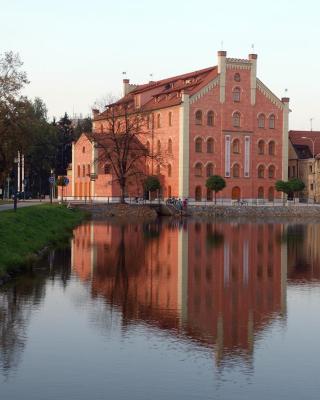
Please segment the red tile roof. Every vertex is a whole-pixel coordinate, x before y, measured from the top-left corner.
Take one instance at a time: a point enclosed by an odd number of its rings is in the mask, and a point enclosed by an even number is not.
[[[145,95],[146,100],[141,105],[141,110],[146,111],[170,107],[181,103],[181,92],[183,91],[191,95],[196,93],[218,75],[218,70],[216,66],[203,69],[157,81],[150,82],[146,84],[139,85],[133,90],[115,103],[108,106],[115,106],[127,103],[133,112],[135,110],[134,103],[134,99],[135,95]],[[96,120],[103,119],[109,114],[107,110],[100,114],[95,118]]]
[[[290,132],[289,130],[289,138],[293,145],[305,145],[309,147],[311,155],[313,152],[313,141],[314,143],[314,152],[317,156],[320,152],[320,131],[295,131],[291,130]]]

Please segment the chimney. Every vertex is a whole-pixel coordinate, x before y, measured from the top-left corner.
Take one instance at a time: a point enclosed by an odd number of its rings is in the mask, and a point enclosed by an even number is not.
[[[224,103],[225,101],[225,96],[226,76],[226,60],[227,52],[225,51],[218,51],[217,58],[218,56],[218,72],[220,75],[220,103]]]
[[[123,79],[123,96],[127,95],[129,92],[129,81],[130,83],[129,79]]]
[[[248,57],[251,65],[250,81],[251,97],[251,105],[255,105],[256,101],[256,94],[257,80],[256,82],[257,76],[257,61],[258,55],[256,54],[251,53]]]
[[[218,51],[217,55],[218,57],[218,73],[221,74],[221,73],[225,68],[226,59],[227,53],[226,51]]]
[[[97,109],[92,109],[93,117],[94,120],[99,114],[99,110]]]

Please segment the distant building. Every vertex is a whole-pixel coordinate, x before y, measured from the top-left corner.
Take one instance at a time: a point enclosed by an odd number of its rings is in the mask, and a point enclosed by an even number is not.
[[[271,200],[281,195],[274,190],[275,180],[288,178],[288,132],[289,98],[280,99],[267,88],[257,77],[257,54],[250,54],[248,59],[227,58],[226,51],[219,51],[217,66],[141,85],[131,85],[128,79],[123,79],[123,98],[110,107],[121,107],[124,102],[132,104],[132,110],[147,112],[152,116],[144,137],[145,144],[153,152],[160,148],[165,150],[171,156],[165,165],[146,165],[146,174],[158,175],[162,183],[162,194],[164,198],[174,196],[198,201],[203,200],[212,200],[213,194],[205,187],[207,177],[214,174],[223,176],[227,182],[227,187],[218,196],[228,199],[266,199]],[[91,196],[96,197],[119,196],[119,187],[113,183],[113,172],[111,166],[99,165],[95,160],[94,143],[83,135],[73,147],[72,176],[68,194],[78,198]],[[95,111],[93,117],[93,131],[103,133],[107,131],[106,111],[101,113]],[[141,195],[141,188],[133,186],[127,190],[132,195]],[[94,174],[98,179],[90,182],[90,174]]]
[[[302,195],[304,198],[313,201],[320,202],[320,132],[314,131],[292,131],[289,132],[289,140],[290,138],[289,149],[288,176],[289,178],[300,178],[305,184],[305,189]]]

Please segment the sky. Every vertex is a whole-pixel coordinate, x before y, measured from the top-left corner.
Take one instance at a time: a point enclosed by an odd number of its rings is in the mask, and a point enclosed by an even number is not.
[[[94,101],[111,94],[117,96],[121,94],[123,71],[133,84],[148,82],[152,73],[152,81],[203,68],[217,64],[217,51],[222,49],[228,51],[228,58],[247,58],[253,47],[258,56],[258,76],[279,98],[287,94],[290,98],[290,129],[310,129],[310,118],[314,130],[320,130],[320,102],[318,96],[320,92],[320,44],[320,2],[316,0],[276,0],[263,1],[244,0],[240,1],[188,0],[123,0],[119,1],[99,0],[0,0],[0,53],[11,50],[19,53],[30,81],[24,93],[31,98],[41,97],[48,107],[49,116],[58,118],[66,112],[70,115],[77,114],[89,115]]]

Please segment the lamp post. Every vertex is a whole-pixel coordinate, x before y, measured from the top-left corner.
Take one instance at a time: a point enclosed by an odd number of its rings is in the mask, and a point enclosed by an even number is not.
[[[314,199],[314,203],[316,203],[316,178],[315,173],[316,175],[315,166],[315,143],[318,138],[319,137],[314,138],[314,139],[304,136],[300,138],[302,139],[309,140],[312,142],[312,148],[313,166],[313,181]]]
[[[20,164],[20,158],[18,157],[17,156],[14,160],[14,199],[14,204],[13,202],[14,207],[14,211],[17,211],[17,200],[18,184],[18,180]]]

